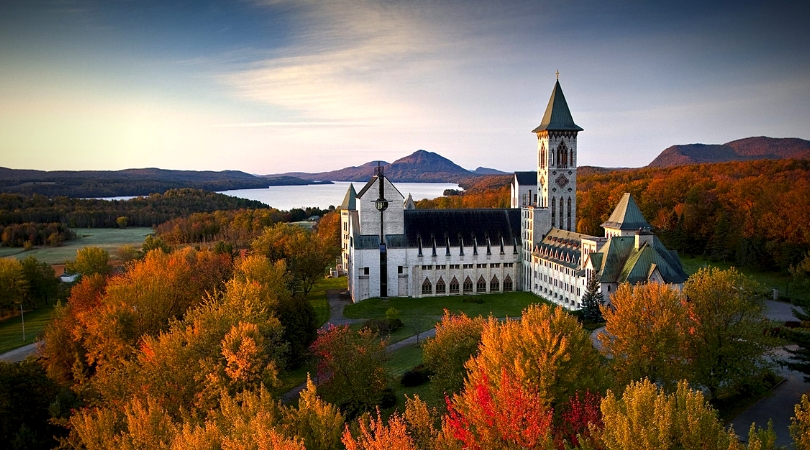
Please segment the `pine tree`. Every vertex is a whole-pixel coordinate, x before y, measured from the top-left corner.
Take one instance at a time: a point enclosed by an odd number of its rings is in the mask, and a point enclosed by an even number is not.
[[[600,306],[604,305],[604,300],[603,295],[600,290],[600,284],[595,271],[592,271],[588,281],[587,287],[582,299],[582,317],[584,321],[594,323],[603,321],[602,315],[600,310]]]

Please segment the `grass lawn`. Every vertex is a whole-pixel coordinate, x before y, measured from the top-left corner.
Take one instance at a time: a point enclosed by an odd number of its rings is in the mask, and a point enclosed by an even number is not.
[[[312,304],[315,309],[318,316],[318,320],[319,326],[324,324],[329,319],[330,311],[326,291],[329,290],[345,290],[347,287],[347,279],[344,277],[336,278],[325,278],[319,281],[312,289],[307,296],[308,301]]]
[[[41,262],[52,264],[62,264],[75,258],[77,250],[85,247],[92,246],[104,248],[114,257],[116,250],[123,245],[130,244],[140,247],[148,234],[153,234],[153,229],[146,227],[134,227],[125,229],[107,228],[81,228],[71,229],[80,237],[76,239],[64,242],[62,246],[56,247],[37,247],[28,251],[15,247],[0,247],[0,257],[6,257],[11,256],[22,259],[28,256],[34,256]]]
[[[524,309],[531,304],[544,301],[530,292],[511,292],[507,293],[474,296],[470,295],[421,298],[371,298],[355,304],[349,305],[344,309],[344,315],[349,318],[360,319],[378,319],[386,317],[385,313],[390,308],[395,308],[398,312],[404,326],[389,336],[390,342],[393,343],[433,328],[443,315],[445,308],[452,313],[463,312],[469,316],[519,317]],[[358,329],[363,325],[355,324],[352,329]]]
[[[777,272],[766,272],[736,267],[740,272],[752,278],[761,284],[767,287],[770,292],[773,288],[779,290],[780,297],[795,298],[810,300],[810,292],[805,291],[801,291],[792,287],[792,278],[790,274]],[[698,257],[691,257],[680,256],[685,271],[689,276],[704,267],[716,267],[725,270],[731,267],[735,264],[709,261]]]
[[[49,321],[53,308],[51,305],[37,310],[27,311],[24,313],[25,325],[25,340],[22,339],[22,323],[20,315],[0,321],[0,353],[4,353],[11,350],[33,343],[39,336]]]

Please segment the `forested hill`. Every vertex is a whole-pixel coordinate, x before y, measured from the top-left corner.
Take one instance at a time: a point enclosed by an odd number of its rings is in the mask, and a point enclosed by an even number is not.
[[[749,137],[722,144],[697,144],[675,145],[666,149],[650,163],[647,167],[667,167],[690,164],[755,160],[760,159],[783,159],[787,158],[804,159],[810,159],[810,141],[796,138]]]
[[[384,161],[372,161],[360,166],[354,166],[328,172],[312,173],[297,172],[284,174],[285,175],[320,180],[365,182],[376,173],[378,164],[383,167],[384,173],[392,182],[452,182],[457,183],[470,178],[485,175],[505,174],[497,170],[480,167],[473,171],[467,170],[457,165],[448,159],[436,153],[423,150],[419,150],[390,164]]]
[[[0,167],[0,192],[8,193],[39,194],[51,197],[55,196],[82,197],[86,198],[124,196],[139,196],[165,192],[170,189],[189,188],[210,191],[220,191],[234,189],[265,188],[271,185],[311,184],[311,181],[292,177],[259,177],[240,171],[195,171],[167,170],[154,168],[130,169],[115,171],[54,171],[18,170]]]

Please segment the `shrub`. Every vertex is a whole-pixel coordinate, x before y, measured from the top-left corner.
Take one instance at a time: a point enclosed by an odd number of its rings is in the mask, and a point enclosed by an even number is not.
[[[413,387],[421,385],[429,381],[431,375],[434,373],[423,364],[419,364],[410,370],[405,372],[400,379],[400,384],[405,387]]]

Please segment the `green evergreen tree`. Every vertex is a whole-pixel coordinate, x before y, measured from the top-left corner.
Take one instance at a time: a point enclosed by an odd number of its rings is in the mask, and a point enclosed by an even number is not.
[[[600,310],[600,306],[604,305],[604,300],[603,295],[600,290],[600,284],[597,276],[596,271],[592,271],[587,284],[586,290],[582,298],[582,317],[584,321],[594,323],[604,321]]]

